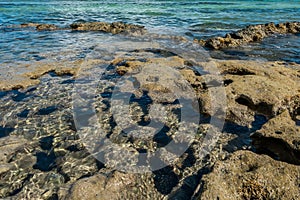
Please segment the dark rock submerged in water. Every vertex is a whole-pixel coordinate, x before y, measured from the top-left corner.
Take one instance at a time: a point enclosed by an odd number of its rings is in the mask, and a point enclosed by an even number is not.
[[[207,40],[196,40],[194,41],[206,47],[214,49],[219,49],[231,47],[235,47],[252,42],[260,41],[264,38],[274,34],[286,34],[291,33],[295,34],[300,32],[300,22],[285,22],[287,23],[283,23],[277,24],[271,23],[255,25],[251,25],[247,27],[246,28],[233,33],[226,34],[226,36],[224,37],[219,37],[211,38]]]

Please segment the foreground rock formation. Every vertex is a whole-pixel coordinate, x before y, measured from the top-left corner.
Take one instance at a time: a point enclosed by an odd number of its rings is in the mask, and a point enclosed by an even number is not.
[[[0,198],[30,199],[167,199],[299,199],[299,155],[300,65],[282,62],[241,61],[237,60],[212,60],[197,63],[186,60],[171,52],[154,49],[147,49],[143,51],[131,51],[116,57],[109,61],[97,60],[49,63],[37,63],[33,66],[24,66],[25,72],[15,77],[14,81],[1,80],[0,102],[0,177]],[[74,120],[74,82],[78,79],[81,91],[88,91],[91,82],[96,81],[95,93],[91,95],[94,100],[93,105],[97,114],[97,128],[104,128],[108,133],[106,137],[126,150],[124,153],[109,151],[111,157],[130,154],[125,164],[137,164],[129,157],[140,152],[154,151],[166,144],[177,135],[179,121],[178,112],[180,107],[176,101],[176,97],[169,87],[174,83],[185,91],[184,79],[192,89],[200,103],[201,123],[189,148],[169,166],[159,170],[142,174],[130,174],[114,170],[116,164],[112,161],[104,164],[95,159],[87,149]],[[122,126],[112,122],[113,117],[118,117],[111,112],[110,98],[117,83],[113,80],[119,80],[129,75],[138,88],[134,93],[129,109],[131,114],[124,126],[132,122],[144,124],[151,122],[151,114],[146,109],[155,102],[164,105],[164,109],[154,108],[155,113],[167,112],[164,118],[157,118],[157,123],[163,123],[165,127],[162,132],[152,137],[153,128],[143,129],[148,134],[142,135],[142,131],[125,134]],[[209,118],[212,114],[210,91],[219,86],[224,87],[226,94],[226,120],[224,129],[217,143],[208,156],[200,157],[202,143],[210,127]],[[206,73],[213,63],[223,77],[222,83],[216,82],[211,74]],[[158,158],[163,162],[175,155],[170,153]],[[84,129],[88,135],[94,134],[90,129]],[[105,79],[105,84],[99,84],[99,78]],[[104,77],[98,77],[103,71],[105,67]],[[121,112],[124,107],[117,107]],[[186,93],[175,93],[180,96]],[[88,114],[83,118],[90,119]],[[83,79],[86,75],[90,79]]]
[[[253,140],[253,144],[257,151],[258,152],[267,154],[274,158],[291,164],[300,165],[300,128],[292,118],[288,111],[286,111],[268,121],[262,128],[254,133],[251,137]]]
[[[255,25],[251,25],[247,27],[246,28],[236,32],[227,34],[226,35],[225,37],[217,37],[206,40],[195,40],[195,42],[197,42],[206,47],[214,49],[220,49],[224,48],[241,46],[241,45],[250,43],[251,42],[255,42],[260,41],[264,38],[274,34],[278,34],[299,33],[300,31],[300,22],[288,22],[284,23],[276,24],[272,23]]]
[[[293,199],[295,200],[300,198],[300,192],[299,188],[300,178],[300,166],[298,166],[276,161],[265,155],[260,155],[247,151],[237,151],[228,160],[216,163],[212,172],[210,174],[203,176],[203,192],[199,198],[204,200],[209,199],[232,200],[243,199],[247,200],[254,199]]]

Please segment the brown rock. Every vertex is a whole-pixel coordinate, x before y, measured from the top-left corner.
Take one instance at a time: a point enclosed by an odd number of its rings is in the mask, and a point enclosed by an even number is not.
[[[68,75],[72,75],[76,76],[79,70],[81,70],[81,73],[84,73],[83,70],[90,67],[105,62],[102,60],[93,60],[85,61],[83,66],[83,60],[71,61],[73,62],[67,61],[55,62],[49,63],[51,62],[35,62],[30,65],[24,64],[17,65],[20,71],[24,73],[17,74],[8,72],[6,76],[1,76],[0,81],[0,90],[4,91],[14,89],[23,89],[33,85],[36,85],[40,83],[39,78],[44,75],[50,72],[55,72],[55,74],[59,76]]]
[[[284,112],[268,121],[261,129],[253,134],[251,138],[253,139],[253,144],[257,151],[263,153],[269,154],[271,156],[280,160],[294,164],[300,164],[300,127],[296,126],[296,122],[292,120],[289,111],[284,111]]]
[[[0,177],[1,175],[0,183],[1,187],[0,188],[0,198],[6,197],[16,193],[16,191],[21,190],[25,181],[33,166],[36,162],[36,157],[33,155],[27,154],[26,149],[31,147],[30,143],[22,137],[12,136],[8,136],[6,137],[0,138]]]
[[[25,24],[21,24],[20,27],[23,28],[34,27],[35,28],[41,24],[38,23],[23,23]]]
[[[21,24],[20,27],[23,28],[27,28],[32,27],[37,28],[35,29],[39,31],[46,30],[55,30],[60,29],[55,25],[51,24],[47,24],[31,23],[23,23],[25,24]]]
[[[145,33],[146,31],[144,27],[139,25],[127,24],[120,22],[109,23],[105,22],[88,22],[86,23],[75,23],[70,25],[70,26],[73,30],[90,31],[99,31],[108,32],[113,34],[117,34],[123,32],[133,33],[136,32]]]
[[[7,136],[9,137],[4,137],[0,139],[0,162],[3,163],[7,163],[14,154],[19,150],[24,148],[26,144],[26,140],[20,137],[12,136]]]
[[[293,68],[287,68],[285,63],[275,62],[246,61],[234,60],[227,61],[219,60],[214,60],[213,62],[219,70],[224,82],[224,89],[226,93],[227,120],[245,126],[250,126],[254,119],[254,114],[260,114],[266,116],[266,118],[272,118],[284,110],[288,109],[290,113],[295,113],[299,107],[299,98],[300,94],[298,88],[300,88],[299,77],[299,72],[295,69],[300,67],[299,65],[293,65]],[[162,66],[171,67],[177,70],[189,83],[197,92],[201,104],[202,113],[212,115],[211,102],[211,98],[208,88],[215,88],[214,84],[215,77],[210,74],[206,74],[200,75],[192,69],[188,69],[185,65],[185,60],[176,56],[166,58],[153,58],[149,59],[145,62],[135,61],[133,59],[126,61],[123,59],[117,59],[112,62],[115,65],[123,64],[117,68],[117,73],[124,76],[127,72],[136,74],[135,77],[143,83],[141,87],[149,90],[151,95],[158,91],[165,93],[171,78],[170,70],[165,69],[161,67],[157,68],[160,73],[154,72],[155,66]],[[156,73],[156,77],[160,77],[155,84],[148,80],[147,75]],[[208,71],[212,63],[206,62],[204,63],[198,63]],[[160,74],[165,74],[163,80]]]
[[[68,195],[66,199],[79,200],[108,200],[121,199],[122,193],[126,193],[126,189],[131,186],[134,185],[135,181],[134,176],[129,174],[126,174],[118,172],[114,172],[113,174],[108,175],[102,174],[98,174],[91,177],[82,179],[74,183],[70,191],[69,197]]]
[[[215,60],[215,63],[218,67],[220,72],[223,76],[227,99],[227,120],[242,125],[250,125],[254,118],[254,113],[261,114],[269,118],[273,117],[287,109],[288,109],[291,114],[297,110],[297,102],[299,102],[299,90],[300,86],[299,77],[299,72],[296,70],[288,68],[281,63],[273,62],[243,61],[225,61]],[[210,98],[209,93],[205,92],[199,94],[203,107],[202,106],[203,112],[209,113],[211,109],[210,106]],[[201,64],[205,67],[207,63]],[[204,79],[208,75],[203,75]]]
[[[227,161],[218,161],[215,165],[211,173],[203,176],[203,192],[198,199],[240,200],[260,199],[291,199],[295,200],[300,198],[300,192],[299,188],[300,178],[300,167],[282,162],[276,161],[265,155],[258,155],[249,151],[237,151]]]
[[[57,30],[58,28],[58,27],[52,24],[40,24],[36,26],[36,29],[39,31],[44,31]]]
[[[279,34],[296,33],[300,32],[300,22],[285,22],[287,23],[283,23],[275,25],[274,23],[273,23],[254,25],[249,26],[244,29],[238,31],[233,33],[228,34],[224,37],[219,37],[211,38],[205,41],[201,40],[196,40],[195,42],[199,43],[201,45],[214,49],[219,49],[238,46],[252,42],[261,40],[264,38],[273,34]]]

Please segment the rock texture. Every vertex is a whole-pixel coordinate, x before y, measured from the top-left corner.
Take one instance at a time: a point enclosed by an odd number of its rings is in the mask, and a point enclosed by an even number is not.
[[[264,153],[269,155],[276,159],[293,164],[300,165],[300,127],[296,125],[296,123],[291,117],[289,111],[284,111],[284,112],[268,121],[261,129],[255,132],[252,136],[253,144],[256,149],[256,151],[260,153]]]
[[[294,112],[299,108],[299,90],[300,86],[299,77],[299,67],[297,64],[298,69],[292,69],[290,64],[282,62],[270,62],[248,61],[239,61],[235,60],[225,61],[216,60],[215,62],[223,76],[227,99],[227,120],[234,122],[241,125],[250,125],[254,118],[254,114],[261,114],[268,118],[271,118],[279,114],[285,110],[289,110],[290,114]],[[203,112],[209,113],[210,109],[210,96],[205,91],[200,93],[200,100],[203,106]],[[204,67],[209,65],[205,63],[201,63]]]
[[[300,33],[300,22],[287,22],[285,23],[276,24],[272,23],[255,25],[251,25],[247,27],[246,28],[236,32],[227,34],[225,37],[217,37],[206,40],[194,40],[204,46],[214,49],[219,49],[231,47],[235,47],[252,42],[260,41],[264,38],[274,34]]]
[[[283,62],[270,62],[231,60],[227,61],[223,60],[213,60],[214,65],[216,65],[219,71],[222,76],[226,94],[227,115],[226,120],[242,125],[250,126],[254,119],[255,114],[262,115],[269,119],[274,117],[286,110],[294,116],[299,108],[300,94],[299,87],[300,89],[299,75],[300,77],[300,65],[293,65]],[[211,115],[211,101],[208,89],[215,87],[212,83],[206,82],[211,79],[209,74],[204,74],[200,75],[191,67],[186,68],[185,62],[182,58],[175,56],[170,56],[167,63],[164,59],[150,59],[145,63],[133,59],[128,61],[118,60],[114,61],[114,64],[118,65],[117,69],[117,73],[121,75],[128,73],[138,73],[143,66],[159,64],[177,68],[181,74],[197,91],[201,105],[202,113]],[[205,69],[209,69],[211,63],[198,63]]]
[[[122,193],[126,193],[130,186],[131,187],[136,184],[135,178],[133,174],[126,174],[118,172],[116,172],[107,175],[103,174],[98,174],[88,178],[84,178],[78,181],[72,185],[70,193],[65,199],[84,200],[97,200],[101,199],[103,200],[122,199]]]
[[[231,155],[231,156],[228,160],[216,163],[211,173],[203,176],[203,193],[196,199],[200,199],[239,200],[264,199],[286,199],[295,200],[300,198],[300,192],[299,188],[300,178],[300,167],[285,163],[276,161],[265,155],[258,155],[249,151],[238,151]]]
[[[62,76],[67,75],[76,76],[77,72],[86,68],[100,64],[104,62],[103,60],[90,60],[84,63],[84,66],[82,66],[83,60],[77,60],[75,61],[71,61],[49,62],[36,62],[30,65],[26,64],[18,64],[17,66],[22,73],[15,74],[7,73],[7,76],[1,76],[0,81],[0,91],[4,91],[21,89],[25,89],[31,86],[39,84],[40,82],[39,78],[46,74],[51,73],[51,72],[58,76]]]
[[[21,24],[20,27],[23,28],[33,27],[37,29],[35,30],[42,31],[51,31],[60,29],[59,27],[53,24],[47,24],[31,23],[24,23],[26,24]]]
[[[105,23],[107,22],[87,22],[85,23],[75,23],[70,25],[70,28],[71,26],[72,30],[89,31],[99,31],[106,32],[114,34],[123,33],[125,32],[130,33],[136,33],[134,32],[145,33],[146,31],[145,27],[143,26],[130,24],[126,24],[121,22]]]
[[[211,60],[197,63],[183,58],[167,50],[143,48],[135,51],[120,52],[116,55],[110,55],[111,61],[96,60],[47,63],[39,62],[31,66],[20,66],[21,75],[16,75],[16,81],[1,80],[1,87],[4,91],[0,93],[0,198],[25,199],[190,199],[285,199],[299,199],[299,134],[300,82],[300,65],[281,62],[271,62],[228,60]],[[185,152],[166,168],[142,174],[133,174],[116,171],[114,167],[131,167],[140,161],[134,156],[141,152],[153,152],[165,145],[172,139],[176,142],[189,137],[176,137],[179,130],[183,130],[184,136],[190,129],[180,117],[181,106],[177,100],[180,96],[189,101],[192,93],[200,102],[201,124],[196,123],[191,125],[195,129],[191,144]],[[211,128],[218,133],[208,121],[212,113],[210,91],[220,86],[226,91],[226,125],[230,123],[232,128],[224,128],[224,132],[208,156],[201,157],[203,142],[206,136],[210,137],[207,130]],[[120,149],[106,148],[105,163],[98,162],[94,157],[103,142],[97,142],[103,132],[108,139]],[[165,163],[177,155],[171,149],[158,155],[159,162]],[[87,121],[87,125],[79,128],[74,113],[74,105],[78,106],[76,111]],[[217,82],[214,75],[206,73],[212,65],[216,66],[218,72],[223,78],[222,82]],[[131,100],[127,108],[124,104],[111,104],[111,97],[116,94],[115,99],[124,102],[122,98],[127,96]],[[197,108],[198,102],[194,102],[184,114],[190,119],[194,117],[190,111]],[[136,130],[130,124],[147,124],[156,122],[148,127],[140,127]],[[85,142],[87,136],[92,136],[88,147],[95,147],[92,155]],[[95,118],[86,112],[87,106],[91,106],[96,114]],[[247,138],[249,143],[233,144],[242,137]],[[156,134],[154,127],[162,125],[162,131]],[[257,127],[258,115],[265,119]],[[28,81],[35,80],[27,85],[20,77]],[[135,87],[135,91],[128,91],[131,85]],[[253,147],[249,140],[252,131]],[[76,91],[73,83],[78,79]],[[115,108],[119,112],[113,113],[111,108]],[[117,164],[116,159],[125,161]],[[95,125],[95,132],[89,125]],[[72,96],[78,92],[81,96]],[[238,149],[245,149],[231,154]],[[249,148],[252,152],[244,150]]]
[[[28,28],[32,27],[39,31],[44,31],[63,30],[67,30],[69,29],[75,31],[75,30],[82,31],[101,31],[103,32],[115,34],[124,33],[136,35],[142,35],[146,33],[147,32],[144,26],[136,25],[132,24],[128,24],[121,22],[115,22],[111,23],[103,22],[82,22],[80,23],[74,23],[70,25],[70,26],[66,28],[62,28],[57,26],[53,24],[28,23],[21,24],[19,28]]]
[[[25,154],[26,148],[31,148],[29,142],[22,137],[10,136],[6,136],[8,137],[0,138],[0,170],[1,179],[0,182],[0,198],[4,197],[9,196],[14,194],[23,187],[23,184],[30,175],[29,174],[30,168],[31,170],[36,160],[34,155]]]
[[[36,28],[38,31],[42,31],[43,29],[43,31],[47,30],[47,31],[51,30],[55,30],[59,29],[56,25],[50,24],[39,24],[41,25],[37,25]]]

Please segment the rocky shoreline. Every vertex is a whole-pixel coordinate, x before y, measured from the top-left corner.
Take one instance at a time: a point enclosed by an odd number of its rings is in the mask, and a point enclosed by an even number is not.
[[[145,51],[133,50],[122,56],[115,57],[111,60],[79,60],[71,62],[35,63],[29,66],[21,66],[27,70],[12,79],[0,80],[0,110],[2,114],[0,118],[0,197],[11,199],[127,199],[233,199],[300,199],[300,167],[300,65],[295,63],[259,61],[221,60],[211,59],[201,62],[192,62],[164,49],[149,49]],[[141,71],[153,66],[168,66],[161,72],[165,73],[166,82],[174,82],[177,86],[182,83],[180,78],[174,80],[169,73],[174,69],[191,85],[200,104],[200,111],[203,120],[189,148],[172,164],[160,170],[139,174],[123,173],[106,164],[105,165],[93,157],[86,147],[74,121],[72,98],[74,83],[82,74],[92,76],[102,72],[101,65],[109,66],[105,72],[106,85],[97,87],[94,105],[98,119],[99,127],[103,127],[110,132],[109,139],[125,148],[132,154],[142,151],[154,151],[177,134],[173,126],[178,123],[177,115],[178,109],[172,95],[168,96],[168,88],[156,82],[157,76],[149,77]],[[109,110],[109,101],[116,83],[112,79],[121,78],[129,73],[141,90],[136,93],[131,109],[133,123],[145,123],[150,116],[143,108],[143,103],[150,101],[163,103],[169,112],[164,122],[166,126],[165,134],[152,138],[125,137],[121,128],[112,123],[113,114]],[[225,125],[217,143],[208,156],[202,158],[200,155],[203,139],[213,125],[208,123],[213,111],[210,94],[217,86],[223,87],[226,92],[226,102]],[[274,33],[288,33],[299,30],[299,22],[290,26],[287,22],[284,26],[271,24],[254,26],[237,33],[247,35],[249,39],[234,39],[226,46],[218,42],[222,39],[210,39],[205,46],[216,44],[216,48],[233,46],[252,41],[254,37],[252,30],[265,30],[261,38]],[[116,34],[128,31],[140,34],[144,33],[144,27],[119,23],[78,23],[70,27],[77,31],[102,31]],[[213,76],[204,72],[214,63],[223,79],[221,85],[215,85]],[[24,24],[22,28],[33,27],[39,30],[58,30],[53,25]],[[199,65],[204,71],[200,74],[196,69]],[[83,84],[83,92],[91,86]],[[129,156],[128,163],[133,162]]]

